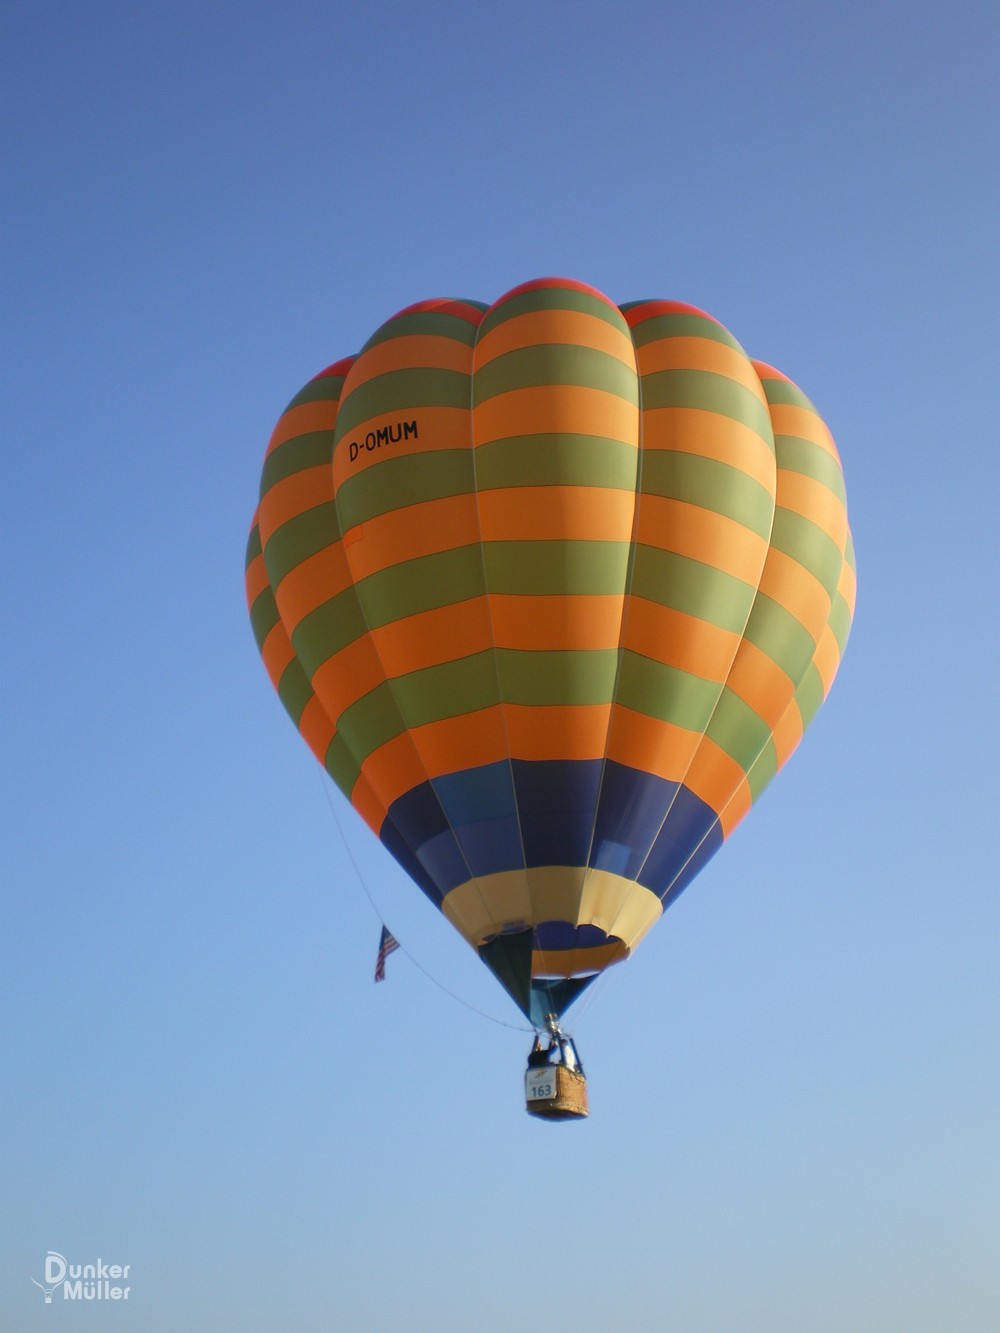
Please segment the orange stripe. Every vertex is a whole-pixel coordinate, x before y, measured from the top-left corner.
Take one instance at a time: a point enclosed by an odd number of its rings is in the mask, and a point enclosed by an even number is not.
[[[295,656],[294,650],[284,627],[279,620],[268,633],[261,648],[261,655],[269,677],[276,689],[285,669]]]
[[[682,779],[685,785],[717,813],[723,811],[729,801],[735,798],[742,784],[746,784],[746,775],[740,765],[709,737],[704,735],[690,766]]]
[[[318,699],[314,695],[304,708],[298,724],[300,733],[320,762],[324,763],[326,753],[335,733],[334,725]]]
[[[348,561],[355,583],[380,570],[424,556],[471,545],[478,545],[480,536],[475,494],[461,494],[409,505],[375,516],[345,533],[345,543],[349,544]]]
[[[377,836],[380,834],[387,812],[385,805],[373,790],[364,775],[360,774],[357,778],[350,794],[351,802],[357,812]]]
[[[726,680],[741,640],[737,633],[720,628],[695,617],[656,603],[633,596],[629,600],[623,635],[623,646],[654,660],[721,684]]]
[[[425,762],[428,776],[432,778],[505,759],[508,754],[504,723],[504,709],[498,704],[475,712],[426,724],[413,729],[411,734]]]
[[[692,408],[669,407],[644,410],[642,415],[643,449],[669,450],[697,455],[719,461],[740,469],[759,483],[773,496],[776,483],[774,449],[748,426],[708,410]]]
[[[746,355],[725,344],[712,339],[687,336],[668,336],[646,344],[636,349],[640,375],[645,375],[673,369],[693,369],[718,374],[737,382],[749,390],[766,406],[766,399],[759,379]]]
[[[847,526],[846,510],[841,500],[823,483],[803,474],[779,468],[777,475],[776,505],[808,519],[825,531],[843,552],[845,543]]]
[[[794,694],[795,684],[769,656],[748,640],[743,640],[726,684],[736,695],[760,716],[772,731],[780,720]]]
[[[427,774],[408,732],[404,733],[389,740],[373,752],[363,763],[361,774],[380,804],[388,810],[397,798],[426,781]]]
[[[265,564],[262,555],[258,555],[246,568],[245,579],[246,592],[248,607],[252,607],[257,598],[269,585],[269,580]]]
[[[828,695],[840,664],[840,652],[838,643],[832,632],[827,625],[823,631],[813,660],[823,683],[824,698]]]
[[[548,385],[508,391],[487,400],[473,408],[473,429],[476,446],[497,439],[535,433],[575,433],[605,437],[634,444],[638,441],[638,408],[609,392],[577,386]]]
[[[826,425],[818,415],[807,409],[787,404],[771,404],[769,410],[775,435],[789,435],[812,441],[822,448],[840,463],[840,457],[834,441]]]
[[[426,611],[382,626],[371,632],[374,644],[388,679],[488,650],[493,647],[493,634],[489,616],[488,601],[485,596]]]
[[[857,589],[856,572],[849,563],[845,560],[838,583],[838,591],[845,601],[853,618],[856,602],[856,593]]]
[[[502,706],[496,705],[483,710],[426,724],[387,741],[370,755],[363,764],[362,773],[388,809],[397,798],[431,778],[503,760],[509,756],[504,730]]]
[[[720,817],[719,823],[724,839],[728,838],[736,827],[749,812],[753,803],[752,794],[748,780],[743,779],[738,786]]]
[[[311,683],[329,715],[338,723],[344,711],[359,699],[384,682],[385,673],[369,635],[362,635],[324,661],[312,674]]]
[[[552,344],[590,347],[604,352],[635,370],[635,349],[627,332],[594,315],[572,310],[543,310],[525,313],[498,324],[481,337],[475,348],[475,369],[479,369],[500,355],[531,346]]]
[[[319,465],[295,473],[275,483],[260,500],[260,528],[262,543],[265,547],[277,528],[292,518],[333,499],[329,465]],[[334,529],[330,536],[335,538],[337,534]]]
[[[799,744],[803,735],[803,725],[801,712],[797,703],[793,699],[773,731],[772,740],[776,750],[779,770],[783,767]]]
[[[382,374],[397,370],[446,369],[472,374],[472,348],[456,339],[441,335],[423,334],[412,334],[388,339],[373,346],[359,355],[346,379],[341,397],[344,402],[348,395],[361,385]]]
[[[796,618],[816,644],[830,615],[831,599],[821,583],[812,573],[787,554],[773,547],[769,550],[758,589]]]
[[[268,445],[265,458],[278,446],[295,437],[314,432],[334,429],[339,405],[337,401],[320,401],[305,403],[287,410],[279,420],[273,432]]]
[[[682,779],[701,740],[701,733],[687,730],[657,718],[653,718],[617,704],[613,706],[608,747],[608,758],[629,767],[658,776],[668,781],[676,782]]]
[[[278,585],[275,594],[281,616],[291,634],[308,614],[327,601],[338,595],[353,584],[342,543],[334,543],[302,561],[285,575]]]
[[[524,541],[535,539],[627,542],[631,540],[635,501],[635,492],[584,486],[543,486],[539,487],[514,487],[480,492],[478,497],[483,542]]]
[[[595,595],[535,595],[527,596],[492,594],[488,600],[496,647],[524,650],[597,650],[617,647],[621,630],[623,598],[617,594]]]
[[[367,757],[362,771],[386,805],[425,780],[510,758],[535,760],[601,758],[604,754],[611,705],[560,707],[497,705],[479,711],[426,724],[388,741]]]
[[[401,406],[383,411],[361,422],[337,442],[333,456],[334,487],[336,491],[352,477],[383,460],[401,456],[404,452],[408,456],[442,450],[470,448],[471,442],[469,409],[463,408],[428,406],[414,407]],[[380,426],[389,426],[399,421],[413,421],[417,422],[418,436],[369,450],[362,445],[366,434]],[[354,461],[350,457],[350,446],[353,441],[362,446]]]
[[[642,544],[683,555],[728,573],[756,587],[768,548],[766,540],[729,517],[685,502],[644,493],[640,504],[637,540]]]
[[[536,706],[507,704],[504,709],[511,758],[534,760],[559,759],[569,760],[602,758],[605,752],[611,709],[611,704],[568,706]]]

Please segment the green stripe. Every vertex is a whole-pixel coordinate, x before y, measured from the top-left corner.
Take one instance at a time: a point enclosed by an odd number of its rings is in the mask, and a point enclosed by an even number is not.
[[[756,801],[778,771],[778,756],[773,739],[769,739],[747,775],[752,805]]]
[[[724,515],[756,533],[766,541],[770,535],[775,504],[770,493],[753,478],[740,469],[719,461],[698,455],[666,450],[648,450],[643,454],[642,471],[642,492],[685,502]]]
[[[815,653],[816,645],[812,637],[797,618],[778,603],[762,592],[758,592],[743,637],[764,652],[795,684],[800,681]]]
[[[832,598],[836,591],[843,564],[843,554],[834,540],[816,524],[801,515],[778,505],[776,509],[770,542],[771,546],[789,556],[813,574]]]
[[[833,599],[829,621],[829,627],[837,642],[841,659],[845,651],[852,624],[852,615],[848,604],[839,592]]]
[[[767,377],[761,380],[762,387],[769,405],[788,405],[804,409],[819,417],[817,410],[813,404],[796,385],[786,380]]]
[[[474,374],[473,402],[476,406],[501,394],[529,387],[574,386],[607,392],[633,404],[638,404],[638,384],[635,370],[609,354],[598,349],[567,344],[550,343],[516,349],[495,357]]]
[[[484,586],[481,549],[479,543],[406,561],[368,576],[355,586],[369,628],[373,629],[414,614],[462,602],[483,594]]]
[[[348,437],[358,425],[376,417],[396,411],[410,411],[419,407],[468,408],[470,404],[470,376],[466,373],[435,367],[413,367],[383,373],[361,384],[344,398],[339,409],[337,421],[337,441]]]
[[[849,567],[856,573],[856,555],[853,537],[849,526],[846,535],[844,558]]]
[[[460,603],[489,591],[498,594],[548,595],[559,594],[621,594],[625,585],[629,551],[629,544],[577,541],[479,543],[412,559],[372,574],[355,585],[368,627],[372,629],[427,610]],[[333,605],[339,597],[308,614],[292,637],[298,651],[298,635],[307,634],[326,658],[334,648],[323,648],[323,637],[339,647],[350,641],[357,624],[348,608]]]
[[[604,437],[569,433],[560,434],[540,433],[491,441],[476,448],[474,462],[477,491],[526,486],[574,485],[631,491],[636,490],[639,453],[635,445]]]
[[[678,554],[643,545],[636,545],[631,591],[635,595],[698,618],[723,629],[742,634],[756,591],[755,587],[725,572]]]
[[[335,431],[329,430],[309,432],[291,438],[274,448],[266,458],[262,472],[260,494],[262,498],[276,483],[309,468],[331,464]]]
[[[496,704],[499,696],[497,677],[498,667],[492,649],[419,670],[395,679],[392,683],[392,690],[400,714],[407,728],[413,728],[444,719],[478,711]]]
[[[283,671],[278,684],[278,693],[282,703],[295,724],[298,728],[304,709],[315,695],[299,661],[292,659]]]
[[[371,754],[381,745],[403,733],[407,728],[400,716],[390,684],[384,681],[343,711],[337,721],[338,731],[350,751],[362,765]]]
[[[271,535],[264,552],[265,563],[272,588],[277,588],[284,577],[307,558],[336,543],[340,537],[335,504],[331,500],[295,516],[284,523]]]
[[[562,706],[610,703],[617,669],[618,650],[535,652],[505,649],[492,649],[415,671],[392,681],[392,693],[404,724],[409,728],[486,709],[499,701],[522,706]]]
[[[562,594],[622,594],[625,587],[631,547],[629,543],[570,540],[562,541],[484,542],[482,549],[489,592],[501,594],[549,595]]]
[[[812,441],[799,437],[784,435],[775,435],[775,445],[778,468],[795,472],[813,479],[825,485],[846,505],[846,495],[842,470],[836,459],[824,448]]]
[[[773,434],[770,417],[766,407],[752,391],[736,381],[711,371],[686,369],[654,372],[640,376],[640,399],[643,410],[670,407],[691,408],[705,410],[733,419],[747,426],[773,447]]]
[[[656,718],[697,733],[704,732],[717,702],[721,687],[718,682],[708,681],[675,667],[664,664],[627,650],[622,655],[621,668],[614,701],[644,715]]]
[[[325,767],[340,790],[349,798],[360,774],[360,764],[348,747],[342,735],[338,732],[334,735],[324,757]]]
[[[543,287],[519,294],[492,307],[480,327],[480,340],[492,329],[512,318],[528,313],[545,310],[558,310],[575,311],[600,318],[613,327],[628,335],[628,328],[619,310],[605,301],[585,292],[562,287]]]
[[[470,347],[474,346],[477,335],[477,326],[460,316],[439,311],[418,311],[394,317],[382,325],[364,344],[362,352],[399,337],[418,336],[422,335],[443,337]],[[485,312],[488,307],[481,302],[465,302]]]
[[[307,383],[289,403],[282,415],[294,408],[308,403],[319,402],[338,403],[344,382],[345,376],[335,376],[320,376]]]
[[[311,676],[328,659],[364,634],[367,627],[354,587],[345,590],[315,608],[302,619],[292,632],[291,641],[295,653]]]
[[[249,567],[258,556],[262,554],[262,548],[260,536],[259,524],[254,522],[249,533],[245,558],[245,571]]]
[[[260,594],[256,597],[250,610],[251,626],[259,651],[263,652],[263,646],[268,634],[280,618],[276,602],[270,587],[262,590]]]
[[[344,530],[396,509],[446,497],[471,493],[475,488],[475,469],[471,450],[464,448],[453,450],[436,450],[425,453],[390,455],[371,465],[342,483],[337,495],[338,514]]]
[[[745,351],[728,330],[710,318],[688,313],[679,312],[651,317],[631,326],[632,341],[637,348],[659,341],[674,337],[699,337],[726,345],[745,357]],[[631,302],[621,306],[622,312],[627,311],[646,302]]]
[[[763,719],[743,700],[727,686],[722,690],[705,734],[739,765],[745,774],[749,772],[754,762],[771,739],[771,729]]]
[[[819,672],[815,665],[811,665],[803,677],[795,694],[795,701],[802,715],[804,730],[810,725],[824,700],[823,682]]]
[[[619,657],[617,648],[596,650],[528,651],[496,649],[496,657],[503,701],[512,704],[534,706],[578,706],[610,703],[613,697]]]

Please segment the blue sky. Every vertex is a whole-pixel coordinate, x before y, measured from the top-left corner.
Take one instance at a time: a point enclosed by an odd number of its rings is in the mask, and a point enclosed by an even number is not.
[[[13,484],[4,486],[4,1068],[0,1323],[19,1330],[390,1330],[500,1333],[523,1323],[715,1333],[984,1332],[1000,1325],[998,1170],[997,655],[997,360],[1000,11],[990,4],[531,5],[105,4],[8,5],[2,24],[4,122],[3,439]],[[495,298],[520,281],[553,272],[594,284],[616,301],[662,296],[700,305],[799,383],[825,414],[844,458],[859,565],[859,612],[840,678],[805,744],[745,824],[626,965],[596,988],[574,1024],[590,1079],[593,1116],[584,1125],[538,1125],[523,1113],[520,1081],[528,1040],[514,1006],[325,783],[278,705],[255,652],[242,597],[243,550],[267,435],[291,394],[402,306],[429,296]],[[47,1252],[132,1266],[129,1302],[47,1308],[35,1286]],[[370,984],[380,924],[354,866],[409,952],[392,957],[386,986]]]

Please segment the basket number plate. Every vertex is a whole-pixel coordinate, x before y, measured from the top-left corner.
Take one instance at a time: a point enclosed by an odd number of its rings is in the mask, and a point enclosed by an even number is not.
[[[541,1067],[527,1070],[525,1082],[526,1100],[531,1101],[546,1100],[556,1096],[556,1071],[554,1067]]]

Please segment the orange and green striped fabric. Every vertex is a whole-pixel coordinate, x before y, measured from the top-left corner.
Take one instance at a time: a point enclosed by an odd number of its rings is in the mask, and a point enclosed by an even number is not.
[[[247,559],[247,590],[256,641],[283,703],[320,762],[402,866],[479,953],[534,1022],[561,1011],[594,975],[627,955],[729,834],[789,756],[831,686],[845,645],[854,605],[854,562],[840,461],[828,430],[801,391],[775,369],[750,360],[726,329],[694,307],[658,300],[617,307],[593,287],[547,278],[518,287],[491,306],[456,300],[421,301],[383,324],[359,352],[312,379],[281,416],[268,448]]]

